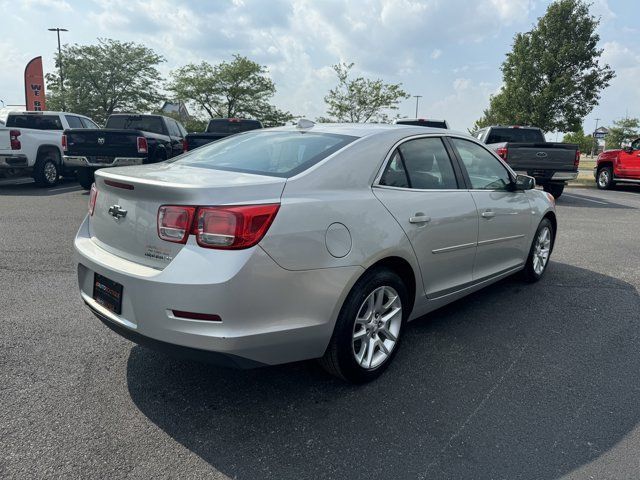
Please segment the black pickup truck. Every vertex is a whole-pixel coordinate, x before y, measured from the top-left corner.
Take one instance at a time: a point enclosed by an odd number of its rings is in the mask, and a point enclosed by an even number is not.
[[[232,118],[219,118],[210,120],[204,133],[190,133],[186,136],[185,143],[186,150],[191,150],[220,139],[234,134],[246,131],[263,128],[262,124],[259,120]]]
[[[186,131],[180,123],[172,118],[158,115],[114,114],[108,118],[104,129],[69,129],[64,131],[63,138],[64,164],[67,169],[75,169],[82,188],[90,189],[96,169],[108,167],[137,165],[164,161],[184,152]]]
[[[516,171],[534,177],[537,184],[542,186],[544,190],[550,193],[556,198],[560,197],[567,182],[577,177],[580,157],[579,145],[573,144],[547,142],[541,129],[534,127],[506,126],[491,126],[479,130],[473,133],[475,137],[492,149]]]

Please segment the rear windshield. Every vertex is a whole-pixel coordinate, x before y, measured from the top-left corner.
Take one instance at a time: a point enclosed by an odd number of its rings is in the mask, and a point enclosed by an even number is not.
[[[209,121],[207,128],[206,133],[216,133],[233,134],[256,129],[262,128],[261,122],[254,120],[239,120],[217,119]]]
[[[426,127],[447,129],[447,125],[445,121],[433,120],[397,120],[396,124],[404,125],[417,126],[421,126]]]
[[[486,141],[487,144],[508,142],[525,143],[533,143],[544,142],[544,137],[541,131],[537,129],[509,128],[492,128]]]
[[[106,128],[115,129],[139,130],[159,134],[164,134],[162,119],[158,117],[128,116],[111,116],[107,121]]]
[[[10,114],[7,119],[6,127],[12,127],[33,129],[40,130],[63,130],[62,124],[59,116],[55,115],[22,114],[14,115]]]
[[[333,134],[306,132],[286,132],[260,131],[240,134],[211,143],[180,156],[175,163],[206,168],[243,172],[282,177],[291,177],[309,168],[355,140],[357,137]]]

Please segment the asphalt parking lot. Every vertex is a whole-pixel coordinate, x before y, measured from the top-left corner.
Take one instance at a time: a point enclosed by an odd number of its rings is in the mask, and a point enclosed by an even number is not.
[[[77,292],[71,241],[86,211],[87,194],[74,183],[65,183],[47,192],[29,184],[3,184],[0,193],[0,478],[221,478],[254,479],[382,478],[473,479],[640,478],[640,210],[640,187],[602,193],[594,189],[572,188],[558,201],[559,237],[546,278],[533,286],[510,278],[410,324],[396,360],[382,379],[358,388],[328,377],[311,362],[249,371],[227,370],[170,358],[134,345],[112,333],[84,308]]]

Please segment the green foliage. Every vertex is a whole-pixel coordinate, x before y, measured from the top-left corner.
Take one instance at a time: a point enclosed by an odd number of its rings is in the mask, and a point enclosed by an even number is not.
[[[267,68],[239,55],[234,55],[233,61],[212,65],[204,61],[199,64],[189,64],[176,70],[171,73],[172,80],[167,87],[177,99],[192,102],[205,111],[210,118],[231,118],[235,117],[254,118],[262,121],[265,126],[273,126],[282,125],[294,118],[292,114],[278,109],[268,102],[276,91],[274,83],[267,75]]]
[[[583,119],[598,103],[601,92],[615,75],[609,65],[599,63],[603,50],[596,47],[600,38],[596,31],[600,21],[589,13],[589,5],[583,0],[557,0],[548,6],[546,13],[532,30],[515,36],[512,50],[502,65],[503,81],[504,85],[499,93],[491,98],[489,107],[476,123],[476,127],[492,124],[516,124],[537,126],[546,131],[574,131],[580,128]]]
[[[164,61],[163,57],[143,45],[130,42],[122,42],[110,39],[98,39],[97,45],[65,45],[62,51],[64,89],[64,98],[60,88],[58,72],[46,74],[47,88],[47,109],[52,110],[63,110],[85,115],[102,124],[110,114],[116,111],[147,112],[153,109],[161,99],[158,89],[160,74],[156,67]]]
[[[384,122],[389,117],[382,110],[397,110],[400,100],[411,97],[401,88],[402,84],[386,84],[380,79],[371,80],[360,77],[350,79],[349,74],[354,64],[341,63],[333,66],[338,78],[338,85],[327,94],[324,99],[327,106],[327,113],[334,121],[354,123],[367,122],[371,120]]]
[[[595,138],[591,135],[585,135],[582,126],[577,131],[565,134],[562,141],[566,143],[578,144],[581,152],[586,154],[591,152],[594,147]]]
[[[621,148],[623,143],[634,140],[640,136],[640,120],[636,118],[625,118],[613,122],[614,126],[610,128],[605,140],[606,148],[611,149]]]

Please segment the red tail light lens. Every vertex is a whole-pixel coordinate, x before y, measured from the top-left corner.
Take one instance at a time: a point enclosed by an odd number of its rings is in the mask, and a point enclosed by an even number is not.
[[[576,153],[576,156],[574,161],[574,165],[577,169],[579,166],[580,160],[581,154],[582,153],[578,150]]]
[[[63,152],[67,152],[68,147],[67,146],[67,137],[64,133],[62,136],[61,143]]]
[[[138,153],[148,153],[148,146],[147,139],[144,137],[137,137],[137,147]]]
[[[96,186],[94,182],[91,187],[89,200],[88,209],[89,215],[92,216],[94,212],[97,198],[97,194],[98,194]]]
[[[20,134],[22,133],[18,130],[10,130],[9,134],[10,136],[10,145],[12,150],[20,150],[21,148],[21,143],[19,139]]]
[[[197,236],[197,241],[200,246],[208,248],[229,249],[242,249],[254,246],[263,238],[278,212],[280,204],[267,204],[263,205],[255,205],[231,207],[200,207],[197,212],[194,232]]]
[[[496,152],[502,159],[506,161],[507,159],[508,151],[507,147],[501,147],[497,149]]]
[[[196,209],[195,207],[175,206],[161,206],[158,212],[158,234],[161,239],[176,243],[186,244],[191,228]]]

